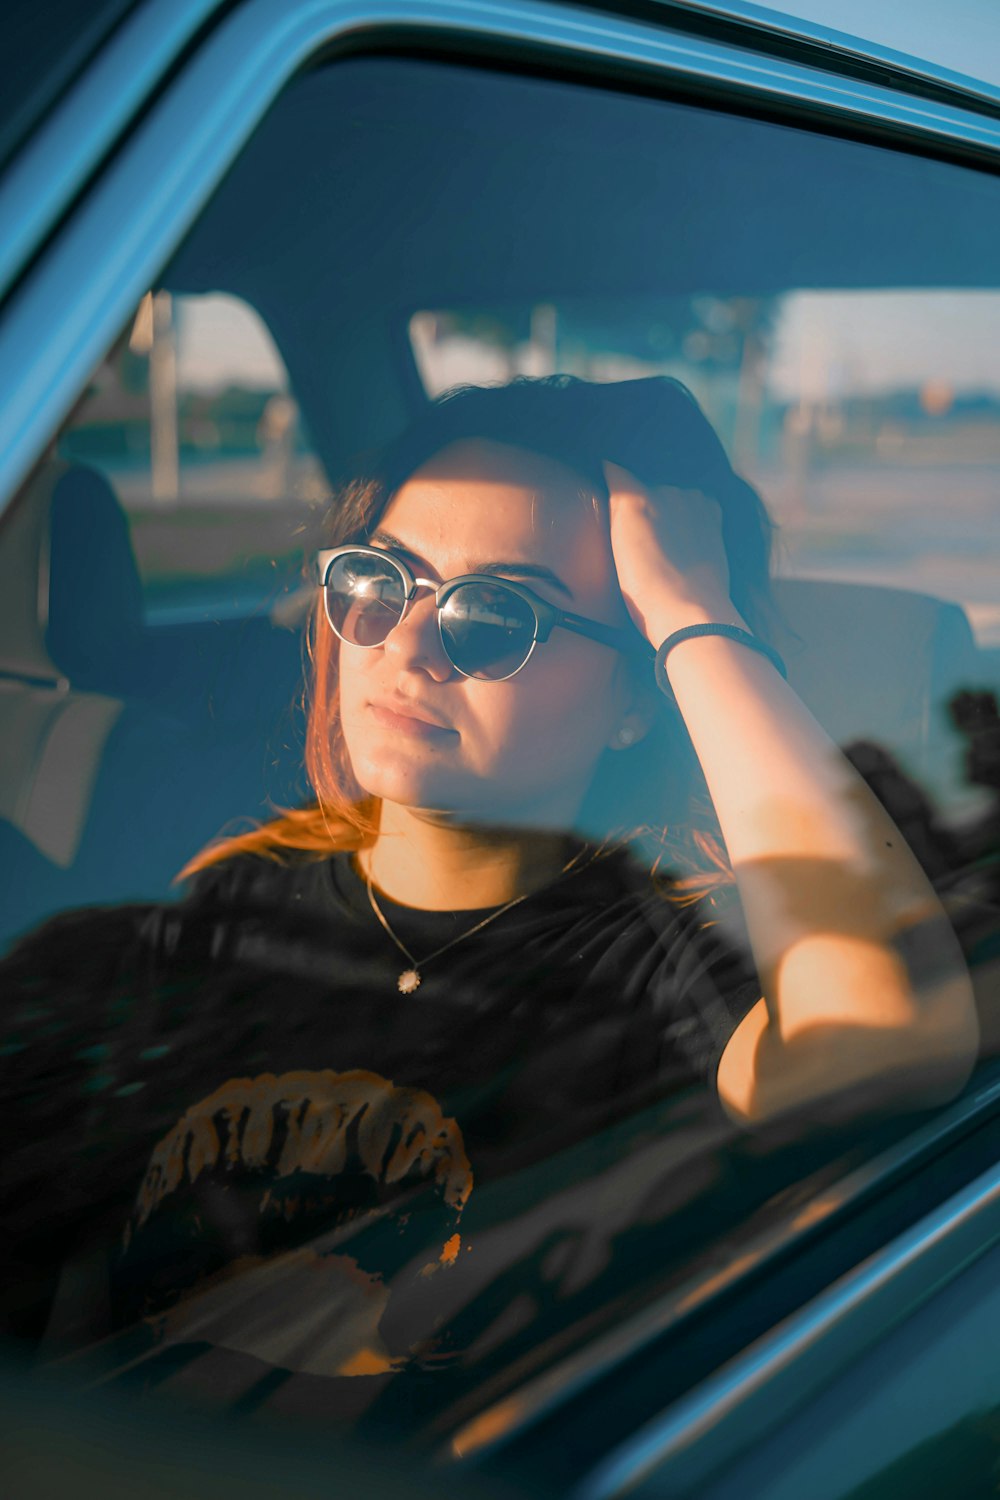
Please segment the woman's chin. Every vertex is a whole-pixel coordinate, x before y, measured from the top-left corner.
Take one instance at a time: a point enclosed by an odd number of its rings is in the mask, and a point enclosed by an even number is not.
[[[470,786],[454,775],[421,776],[393,774],[383,765],[366,776],[357,776],[360,785],[367,795],[443,822],[510,827],[519,821],[498,799],[494,788],[478,785]]]
[[[454,777],[449,781],[429,778],[419,781],[390,777],[383,775],[370,776],[370,785],[361,784],[367,794],[408,810],[424,819],[444,825],[567,834],[573,830],[574,819],[548,799],[530,805],[505,801],[496,795],[496,787],[457,785]]]
[[[495,774],[485,779],[453,766],[434,765],[424,758],[382,743],[374,748],[351,749],[350,756],[355,779],[365,794],[385,802],[470,824],[566,831],[573,824],[575,807],[570,807],[565,786],[505,786],[498,784]]]
[[[386,757],[381,757],[378,764],[366,764],[363,759],[353,767],[356,780],[366,794],[397,805],[414,808],[432,808],[448,812],[457,811],[463,799],[458,796],[460,779],[453,773],[443,773],[411,765],[395,765],[387,763]]]

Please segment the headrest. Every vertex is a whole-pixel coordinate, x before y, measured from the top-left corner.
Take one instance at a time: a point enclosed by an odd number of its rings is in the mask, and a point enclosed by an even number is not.
[[[975,641],[966,615],[959,605],[908,590],[833,580],[777,579],[772,592],[785,624],[773,632],[774,643],[785,659],[790,682],[833,739],[842,745],[857,740],[875,741],[904,761],[906,767],[939,793],[957,791],[961,784],[961,746],[950,724],[947,706],[955,692],[977,679],[978,668]]]
[[[109,483],[99,473],[81,466],[72,466],[56,481],[51,498],[47,580],[47,615],[46,644],[52,660],[74,688],[102,692],[126,690],[132,683],[143,625],[142,589],[125,515]]]

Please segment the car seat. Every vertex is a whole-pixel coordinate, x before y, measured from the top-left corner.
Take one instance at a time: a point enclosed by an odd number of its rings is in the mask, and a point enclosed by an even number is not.
[[[874,742],[891,753],[937,803],[950,803],[963,789],[962,742],[951,725],[947,703],[960,689],[979,682],[983,674],[968,618],[961,607],[924,594],[888,587],[835,581],[782,578],[774,582],[774,598],[781,618],[772,639],[785,660],[791,684],[836,743]]]
[[[302,676],[299,635],[272,627],[267,617],[180,630],[148,629],[143,620],[142,588],[124,512],[106,479],[89,468],[48,459],[22,494],[5,525],[0,556],[0,854],[5,874],[0,945],[55,910],[74,905],[165,896],[185,862],[234,818],[266,817],[273,802],[295,801],[300,793],[302,751],[292,706]]]

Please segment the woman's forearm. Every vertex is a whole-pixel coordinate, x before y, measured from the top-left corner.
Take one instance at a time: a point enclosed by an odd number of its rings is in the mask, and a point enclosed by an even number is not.
[[[971,984],[956,937],[929,882],[895,824],[769,661],[751,648],[718,635],[684,639],[666,656],[666,673],[702,766],[731,860],[763,996],[731,1036],[718,1070],[719,1095],[733,1112],[752,1118],[892,1072],[907,1079],[936,1071],[944,1095],[963,1084],[977,1057],[978,1025]],[[634,624],[655,647],[681,627],[712,621],[746,627],[732,601],[721,505],[703,491],[660,485],[650,489],[628,471],[606,461],[611,539],[622,596]]]
[[[767,1035],[760,1033],[759,1062],[795,1042],[800,1056],[808,1056],[808,1034],[825,1037],[829,1066],[836,1066],[830,1037],[849,1035],[859,1077],[883,1060],[919,1058],[924,1047],[966,1074],[975,1060],[978,1032],[971,985],[957,939],[933,889],[892,819],[767,658],[722,636],[684,640],[667,655],[666,672],[702,767],[730,856],[767,1009]],[[819,1055],[808,1066],[823,1067]]]

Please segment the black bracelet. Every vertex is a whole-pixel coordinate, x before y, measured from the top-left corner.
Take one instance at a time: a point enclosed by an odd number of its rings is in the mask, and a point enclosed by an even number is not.
[[[767,657],[783,678],[787,681],[787,670],[782,659],[774,649],[749,632],[738,627],[721,623],[707,623],[688,626],[674,632],[662,642],[656,653],[655,664],[655,674],[658,687],[668,698],[674,701],[674,694],[665,669],[666,657],[675,645],[689,638],[714,635],[722,636],[752,649]]]

